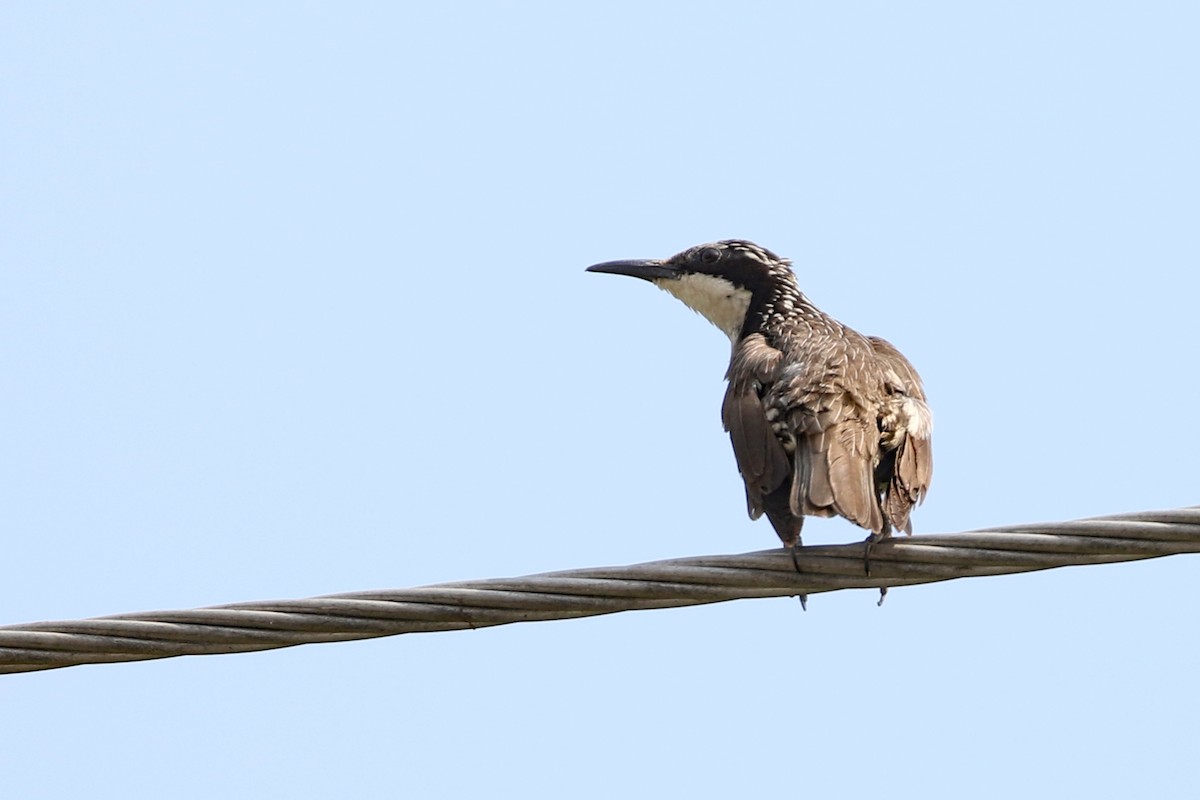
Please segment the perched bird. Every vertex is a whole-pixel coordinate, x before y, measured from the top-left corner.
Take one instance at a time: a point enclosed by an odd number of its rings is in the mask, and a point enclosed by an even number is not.
[[[804,516],[840,516],[867,530],[867,573],[871,545],[899,529],[911,534],[910,511],[925,498],[932,474],[931,432],[932,418],[918,373],[897,349],[881,338],[864,336],[822,312],[802,293],[788,261],[747,240],[726,240],[690,248],[665,260],[626,260],[594,264],[587,271],[633,276],[647,280],[681,300],[727,334],[733,344],[722,415],[745,486],[750,518],[766,515],[799,569],[797,555]]]

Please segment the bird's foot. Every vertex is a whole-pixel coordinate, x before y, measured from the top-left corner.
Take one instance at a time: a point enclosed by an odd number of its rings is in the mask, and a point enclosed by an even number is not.
[[[885,531],[879,534],[873,533],[866,538],[864,549],[864,566],[866,577],[871,577],[871,554],[873,546],[884,539],[888,538],[891,532]],[[887,595],[888,587],[880,587],[880,596],[876,606],[881,608]]]
[[[794,567],[797,573],[803,574],[799,561],[798,550],[801,545],[800,540],[799,539],[788,548],[793,562]],[[803,611],[807,610],[807,594],[800,594],[798,597]]]
[[[865,575],[871,577],[871,554],[874,544],[881,540],[883,537],[872,532],[864,541],[864,563]]]

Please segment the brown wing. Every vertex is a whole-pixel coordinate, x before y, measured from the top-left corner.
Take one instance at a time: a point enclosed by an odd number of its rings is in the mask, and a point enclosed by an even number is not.
[[[729,383],[722,407],[722,421],[730,436],[738,467],[745,483],[748,508],[751,517],[757,519],[766,511],[773,512],[766,499],[786,483],[791,473],[791,462],[781,442],[775,434],[759,392],[761,387],[774,379],[782,354],[769,345],[761,335],[753,335],[740,342],[735,349],[727,375]],[[777,522],[775,513],[769,513],[781,538],[786,540],[786,531],[780,529],[781,522],[785,529],[790,529],[785,520]]]
[[[885,339],[875,336],[866,337],[879,360],[897,376],[905,393],[924,402],[926,398],[921,380],[915,369],[897,348]]]
[[[910,513],[913,507],[923,501],[932,479],[932,415],[928,407],[921,379],[910,363],[893,345],[880,337],[867,337],[874,351],[887,370],[892,389],[881,417],[885,445],[893,450],[881,465],[886,474],[877,475],[884,494],[883,505],[888,519],[896,529],[911,533]]]

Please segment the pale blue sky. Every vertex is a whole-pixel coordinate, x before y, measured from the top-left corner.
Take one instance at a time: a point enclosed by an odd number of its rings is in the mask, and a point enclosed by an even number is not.
[[[770,525],[750,522],[719,412],[727,345],[720,333],[648,284],[582,272],[597,260],[662,256],[713,238],[747,237],[794,259],[803,289],[830,314],[899,345],[924,374],[935,416],[935,483],[914,527],[930,533],[1199,503],[1194,422],[1200,203],[1200,11],[1191,3],[895,3],[683,4],[6,3],[0,11],[0,511],[6,548],[0,622],[10,623],[411,585],[773,547]],[[868,591],[815,596],[806,615],[793,600],[771,600],[228,656],[79,668],[0,679],[0,768],[7,797],[42,797],[617,796],[1109,797],[1196,797],[1198,721],[1195,557],[895,590],[882,610]],[[812,521],[804,533],[813,544],[861,538],[846,522]]]

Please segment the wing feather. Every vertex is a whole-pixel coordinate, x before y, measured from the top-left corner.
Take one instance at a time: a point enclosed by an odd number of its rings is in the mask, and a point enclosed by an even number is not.
[[[883,506],[889,521],[896,529],[911,533],[910,513],[913,507],[923,501],[932,480],[932,417],[920,377],[910,363],[893,345],[880,337],[868,337],[878,359],[883,364],[893,386],[881,417],[884,438],[895,451],[883,464],[890,472],[876,476],[884,492]]]
[[[773,428],[759,392],[763,384],[773,381],[782,353],[769,345],[760,334],[744,339],[735,350],[727,376],[729,384],[722,406],[722,421],[730,436],[737,464],[746,486],[748,509],[752,518],[758,518],[766,509],[765,497],[773,493],[791,476],[791,461]]]
[[[829,464],[830,484],[837,513],[864,528],[877,532],[882,529],[882,514],[875,491],[873,471],[878,449],[876,435],[862,419],[850,418],[839,424],[827,438],[830,442],[827,459]]]

